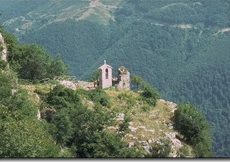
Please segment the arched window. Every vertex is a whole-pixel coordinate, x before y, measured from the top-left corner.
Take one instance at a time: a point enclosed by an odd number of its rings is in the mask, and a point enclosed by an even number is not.
[[[110,78],[109,77],[109,73],[107,68],[105,71],[106,79]]]

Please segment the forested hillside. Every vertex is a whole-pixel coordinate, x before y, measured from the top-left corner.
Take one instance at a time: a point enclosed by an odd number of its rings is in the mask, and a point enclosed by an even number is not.
[[[62,81],[67,81],[68,76],[65,64],[59,59],[54,59],[42,48],[36,45],[21,44],[10,34],[0,28],[0,107],[0,158],[109,158],[155,158],[178,157],[213,157],[212,144],[212,136],[210,132],[210,126],[202,113],[194,106],[187,104],[177,104],[161,99],[159,94],[156,89],[137,76],[132,79],[132,84],[136,87],[134,91],[128,90],[119,90],[114,87],[104,89],[96,88],[89,90],[79,87],[75,89],[70,88],[66,85],[61,84]],[[68,80],[73,84],[78,84],[78,80]]]
[[[55,56],[61,57],[69,66],[71,73],[80,79],[88,79],[95,70],[102,62],[105,58],[115,68],[121,65],[125,65],[134,74],[141,76],[146,80],[158,88],[163,97],[178,102],[189,102],[199,107],[213,125],[214,140],[215,142],[214,148],[217,156],[230,156],[230,151],[229,147],[230,143],[229,139],[230,131],[229,121],[230,99],[230,68],[229,64],[230,60],[230,51],[229,47],[230,41],[230,0],[224,0],[145,0],[109,1],[103,0],[93,8],[88,1],[30,1],[20,0],[15,3],[12,1],[0,0],[1,21],[8,30],[13,32],[18,35],[18,38],[24,42],[37,43],[44,46]]]

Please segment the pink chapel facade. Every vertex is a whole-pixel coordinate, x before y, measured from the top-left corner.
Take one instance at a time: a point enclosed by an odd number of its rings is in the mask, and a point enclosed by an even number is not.
[[[108,88],[112,86],[112,67],[105,62],[107,61],[104,61],[104,65],[103,65],[98,68],[99,70],[99,87],[103,89]]]

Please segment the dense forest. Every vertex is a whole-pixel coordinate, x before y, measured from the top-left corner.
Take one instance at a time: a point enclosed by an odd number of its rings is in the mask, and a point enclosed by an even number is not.
[[[162,0],[129,0],[122,3],[112,14],[116,21],[110,21],[110,23],[105,25],[99,19],[92,21],[90,18],[83,21],[75,21],[75,19],[68,19],[64,21],[53,22],[45,26],[40,25],[49,21],[50,17],[35,22],[32,28],[21,33],[15,32],[15,26],[22,25],[17,21],[11,25],[4,23],[8,30],[17,34],[19,39],[26,43],[37,43],[43,46],[55,56],[62,58],[69,67],[70,73],[80,79],[89,79],[91,75],[103,61],[105,59],[115,68],[124,65],[134,74],[141,76],[153,85],[155,85],[160,92],[162,97],[177,102],[188,102],[197,106],[205,115],[211,123],[214,136],[214,148],[216,156],[229,156],[230,152],[229,147],[230,143],[229,139],[230,131],[229,121],[230,97],[230,67],[229,65],[230,57],[229,53],[230,35],[228,31],[230,24],[230,0],[172,0],[168,1]],[[1,21],[4,22],[19,15],[29,19],[35,17],[26,14],[31,11],[42,12],[48,12],[44,5],[53,3],[49,1],[41,3],[26,3],[26,8],[23,0],[15,4],[10,1],[0,0],[3,5],[0,8],[0,12],[2,12]],[[74,1],[60,3],[57,5],[60,10],[76,3]],[[6,7],[10,7],[14,9],[14,13],[10,12]],[[79,6],[84,6],[85,2],[79,3]],[[53,14],[57,14],[55,10]]]

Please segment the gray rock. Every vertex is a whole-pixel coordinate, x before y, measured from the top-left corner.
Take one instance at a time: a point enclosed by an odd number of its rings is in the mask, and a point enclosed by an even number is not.
[[[117,117],[117,121],[124,121],[125,115],[124,113],[119,113]]]
[[[0,55],[0,59],[6,62],[7,62],[7,53],[8,53],[6,44],[3,37],[1,33],[0,34],[0,50],[1,48]]]
[[[129,130],[130,128],[131,132],[136,133],[137,129],[137,128],[130,126],[129,125]]]
[[[75,83],[71,81],[67,80],[63,80],[59,81],[60,84],[67,88],[74,90],[78,89],[77,88]]]
[[[135,142],[129,142],[128,144],[129,148],[134,147],[135,146]]]

